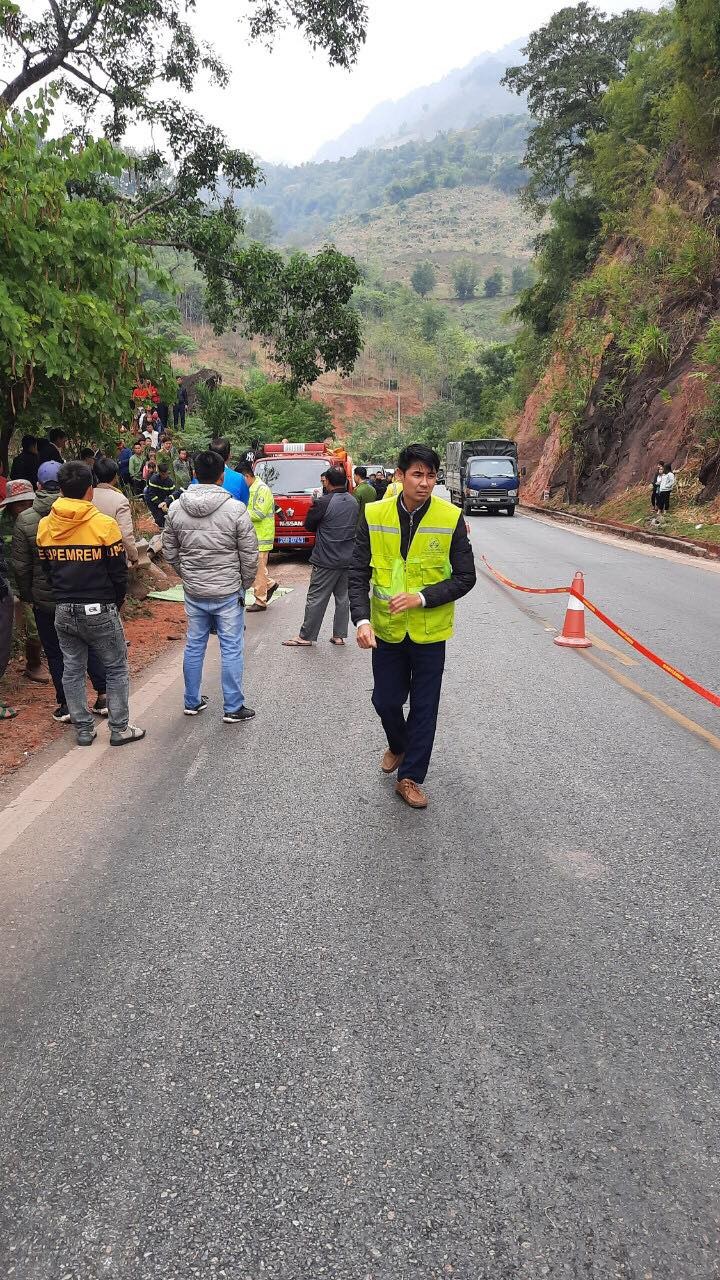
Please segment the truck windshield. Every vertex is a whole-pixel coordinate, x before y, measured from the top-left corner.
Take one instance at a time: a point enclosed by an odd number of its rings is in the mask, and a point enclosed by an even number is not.
[[[255,466],[255,472],[269,487],[274,494],[286,495],[297,494],[309,494],[315,489],[321,488],[321,475],[330,465],[326,459],[314,457],[295,457],[289,458],[283,457],[259,460]]]
[[[469,475],[474,478],[480,477],[487,478],[508,477],[513,478],[516,474],[512,459],[499,457],[501,458],[479,458],[473,459],[468,463]]]

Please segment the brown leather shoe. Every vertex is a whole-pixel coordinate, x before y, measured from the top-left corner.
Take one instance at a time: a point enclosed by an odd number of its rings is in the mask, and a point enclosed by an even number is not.
[[[428,801],[427,797],[419,785],[409,778],[403,778],[396,783],[395,792],[411,807],[417,809],[425,809],[428,805]]]
[[[381,762],[381,770],[388,775],[394,773],[402,762],[404,758],[404,753],[394,753],[389,749],[384,752]]]

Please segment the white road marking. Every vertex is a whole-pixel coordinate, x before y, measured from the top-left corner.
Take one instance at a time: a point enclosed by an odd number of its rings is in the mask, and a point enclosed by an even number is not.
[[[49,767],[11,801],[3,811],[0,835],[0,854],[6,851],[31,824],[51,807],[56,801],[86,773],[97,764],[100,757],[111,750],[109,736],[103,733],[90,748],[80,748],[73,744],[62,758]],[[140,719],[151,707],[182,676],[174,654],[167,669],[150,678],[131,698],[132,716]],[[134,752],[142,751],[142,746],[138,744],[130,747]]]

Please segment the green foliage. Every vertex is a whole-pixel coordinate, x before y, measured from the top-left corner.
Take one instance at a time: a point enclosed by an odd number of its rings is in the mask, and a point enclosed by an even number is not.
[[[535,281],[535,272],[529,264],[528,266],[517,266],[513,267],[511,277],[511,294],[516,295],[526,289],[531,288]]]
[[[437,280],[436,273],[431,263],[427,262],[417,263],[411,275],[411,284],[414,290],[423,298],[434,290]]]
[[[623,74],[633,42],[642,26],[643,16],[640,11],[628,11],[609,18],[583,1],[579,4],[558,10],[546,25],[532,34],[525,49],[526,63],[508,68],[502,82],[517,94],[526,94],[531,114],[537,122],[530,132],[524,163],[532,175],[524,194],[525,201],[542,211],[552,195],[563,195],[570,189],[577,166],[588,156],[588,138],[604,128],[601,102],[604,89]]]
[[[627,351],[631,366],[636,374],[640,374],[651,364],[665,369],[668,363],[669,345],[668,335],[656,324],[646,324],[628,344]]]
[[[652,184],[668,129],[669,107],[676,83],[677,55],[675,40],[675,19],[672,9],[663,9],[658,14],[646,15],[629,58],[626,74],[610,85],[602,101],[603,128],[589,137],[590,154],[584,174],[604,208],[615,213],[628,209],[635,198]]]
[[[149,298],[143,301],[143,311],[146,325],[151,334],[161,338],[169,350],[175,353],[190,356],[196,352],[197,344],[192,337],[182,330],[182,318],[178,309],[174,305],[162,302],[153,298]]]
[[[264,443],[284,439],[294,442],[320,441],[332,434],[332,422],[327,408],[305,396],[293,396],[286,387],[257,373],[247,379],[245,388],[221,386],[213,390],[202,387],[198,388],[202,427],[197,433],[205,444],[214,437],[229,437],[235,455]]]
[[[709,289],[718,269],[718,238],[710,227],[694,223],[690,228],[668,270],[668,278],[680,296],[687,298],[695,298]]]
[[[0,110],[12,106],[29,90],[52,77],[87,127],[102,107],[108,110],[101,123],[106,137],[117,143],[132,125],[141,124],[164,145],[127,161],[124,172],[104,173],[95,168],[73,184],[73,194],[115,207],[138,244],[187,252],[205,281],[204,311],[217,332],[232,326],[263,336],[286,367],[293,388],[313,380],[324,367],[347,369],[358,353],[354,316],[346,307],[354,281],[354,267],[329,253],[286,264],[259,244],[238,248],[244,222],[233,197],[241,188],[254,188],[262,176],[253,158],[229,146],[221,129],[208,123],[190,106],[196,77],[223,87],[229,82],[228,71],[212,49],[197,38],[186,16],[195,8],[194,0],[117,0],[113,4],[88,0],[50,0],[46,3],[14,5],[12,19],[0,24],[0,55],[12,70],[0,94]],[[332,64],[346,67],[354,60],[365,35],[366,8],[357,0],[263,0],[251,10],[249,37],[271,43],[276,33],[290,24],[300,30],[313,48],[324,50]],[[328,325],[322,323],[320,309],[329,306]]]
[[[720,128],[720,11],[716,0],[676,0],[676,19],[678,35],[678,81],[671,108],[673,122],[676,130],[686,132],[693,146],[703,155],[714,151]]]
[[[381,375],[391,377],[406,374],[418,379],[425,390],[434,390],[439,395],[446,395],[454,378],[474,358],[476,343],[449,317],[445,308],[432,301],[423,301],[407,287],[394,282],[381,289],[363,285],[355,290],[354,300],[363,318],[364,347],[366,356],[372,360]]]
[[[530,326],[540,336],[553,332],[559,322],[573,282],[586,272],[597,252],[600,217],[599,205],[595,197],[575,192],[554,201],[550,210],[552,223],[550,229],[539,236],[536,242],[538,252],[535,264],[538,278],[536,283],[522,293],[513,314]]]
[[[484,280],[484,293],[486,297],[491,298],[499,296],[503,290],[504,278],[501,271],[497,270]]]
[[[167,356],[169,345],[163,335],[151,332],[134,281],[136,271],[156,275],[150,253],[137,245],[115,210],[95,200],[70,198],[72,187],[121,170],[122,158],[108,143],[92,143],[79,149],[67,138],[47,141],[52,100],[44,99],[36,108],[0,116],[0,225],[3,231],[3,252],[0,267],[0,453],[6,461],[9,438],[15,429],[30,430],[55,421],[100,442],[127,415],[132,388],[138,378],[147,373],[170,396],[173,392]]]
[[[246,217],[244,231],[245,236],[250,242],[269,244],[274,240],[274,224],[271,214],[267,209],[256,207],[250,210]]]
[[[459,300],[464,301],[473,299],[476,293],[479,282],[479,275],[477,267],[473,263],[466,261],[458,264],[452,271],[452,277],[455,294]]]

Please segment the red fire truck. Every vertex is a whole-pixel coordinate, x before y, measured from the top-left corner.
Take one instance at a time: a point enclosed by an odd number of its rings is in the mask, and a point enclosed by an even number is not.
[[[256,474],[269,486],[275,498],[275,550],[312,549],[316,537],[304,529],[304,521],[314,497],[322,491],[321,474],[332,465],[342,466],[352,489],[352,464],[346,452],[323,443],[281,443],[265,444],[260,450],[254,465]]]

